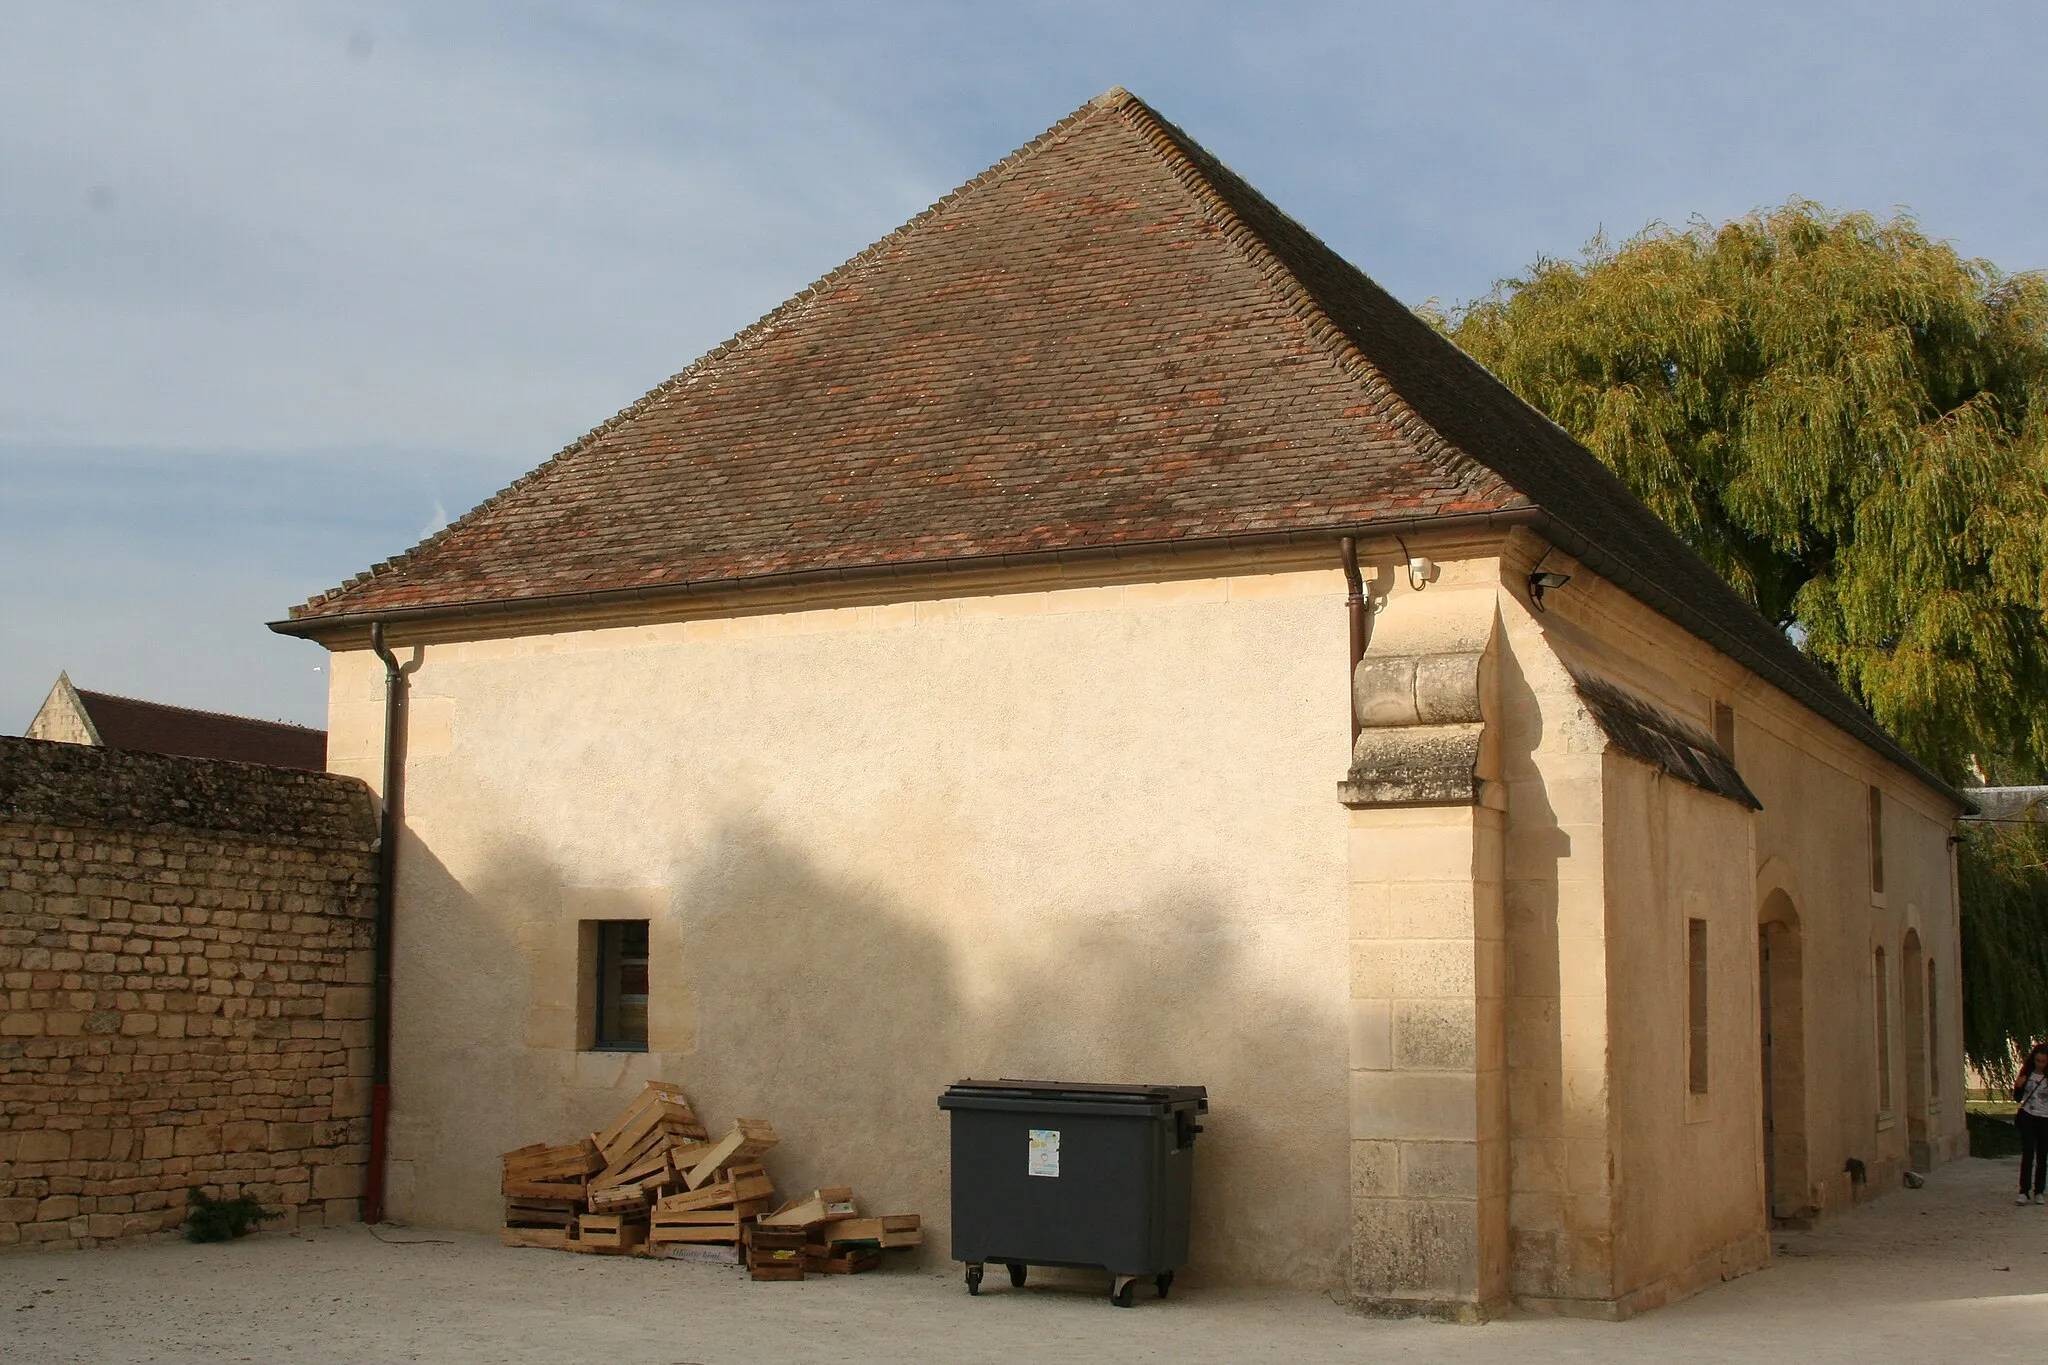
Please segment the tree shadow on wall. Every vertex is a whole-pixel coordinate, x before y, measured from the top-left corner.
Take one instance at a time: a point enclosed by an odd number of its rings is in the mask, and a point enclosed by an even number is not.
[[[539,1008],[556,1008],[575,983],[535,977],[534,938],[562,932],[564,873],[529,848],[501,845],[479,862],[489,870],[466,887],[429,848],[407,839],[399,914],[393,1208],[417,1222],[482,1225],[496,1213],[498,1153],[537,1140],[559,1141],[602,1125],[653,1068],[684,1085],[713,1129],[737,1117],[768,1117],[783,1139],[768,1164],[784,1193],[848,1183],[870,1210],[923,1212],[931,1230],[926,1260],[944,1259],[950,1161],[948,1121],[935,1102],[948,1083],[969,1075],[1207,1085],[1213,1110],[1198,1144],[1193,1262],[1240,1281],[1340,1285],[1349,1246],[1347,1060],[1343,1015],[1345,906],[1327,908],[1331,980],[1303,982],[1266,960],[1258,924],[1201,880],[1022,924],[984,906],[913,907],[828,867],[764,820],[739,815],[716,824],[682,856],[668,883],[683,961],[651,963],[655,990],[686,990],[694,1017],[695,1049],[682,1059],[549,1051],[507,1034]],[[1306,930],[1292,920],[1281,932],[1291,944]]]
[[[1565,1074],[1560,997],[1562,981],[1558,863],[1570,853],[1570,842],[1551,803],[1535,755],[1544,738],[1544,712],[1513,650],[1502,650],[1499,684],[1504,715],[1529,718],[1529,725],[1509,725],[1503,735],[1502,770],[1510,784],[1507,865],[1504,889],[1504,931],[1508,962],[1507,1045],[1511,1146],[1510,1188],[1513,1193],[1562,1191],[1568,1187]],[[1572,1244],[1563,1226],[1544,1227],[1518,1222],[1511,1232],[1511,1284],[1515,1293],[1564,1298],[1575,1292]]]
[[[926,1212],[942,1251],[949,1164],[948,1121],[935,1102],[947,1084],[964,1076],[1207,1084],[1213,1112],[1199,1146],[1194,1262],[1227,1264],[1236,1279],[1339,1283],[1348,1234],[1347,1059],[1340,969],[1328,1000],[1305,999],[1298,984],[1255,968],[1242,918],[1218,892],[1197,883],[1036,923],[997,922],[987,906],[910,907],[831,872],[762,820],[725,820],[673,879],[698,1027],[690,1079],[713,1118],[767,1115],[784,1137],[772,1167],[783,1189],[850,1183],[869,1206]],[[1343,960],[1343,905],[1331,906],[1331,952]]]

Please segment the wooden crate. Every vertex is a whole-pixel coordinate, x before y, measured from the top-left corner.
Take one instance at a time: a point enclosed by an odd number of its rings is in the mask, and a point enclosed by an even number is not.
[[[600,1251],[627,1252],[635,1250],[647,1240],[649,1229],[646,1221],[621,1214],[583,1214],[577,1221],[577,1240],[583,1249]]]
[[[507,1199],[505,1206],[505,1225],[510,1226],[549,1227],[566,1227],[573,1223],[581,1209],[574,1201]]]
[[[564,1250],[573,1229],[567,1226],[550,1228],[513,1226],[501,1228],[501,1244],[510,1247]]]
[[[712,1209],[675,1212],[656,1212],[651,1218],[649,1235],[652,1240],[664,1242],[740,1242],[747,1224],[736,1211]]]
[[[805,1272],[804,1262],[806,1237],[801,1229],[766,1228],[758,1224],[749,1224],[746,1233],[747,1262],[752,1278],[765,1281],[802,1280]]]
[[[587,1139],[572,1143],[555,1145],[537,1143],[502,1155],[504,1178],[509,1181],[528,1182],[579,1182],[603,1169],[605,1163],[595,1144]]]
[[[862,1273],[877,1268],[881,1262],[881,1250],[874,1247],[836,1247],[828,1249],[812,1247],[806,1250],[803,1263],[808,1274],[849,1274]]]
[[[857,1216],[857,1209],[849,1187],[823,1187],[805,1198],[791,1201],[773,1212],[762,1216],[762,1225],[800,1228]]]
[[[685,1184],[693,1190],[708,1184],[721,1172],[733,1164],[751,1164],[776,1145],[779,1139],[767,1119],[737,1119],[729,1134],[708,1146],[685,1176]]]

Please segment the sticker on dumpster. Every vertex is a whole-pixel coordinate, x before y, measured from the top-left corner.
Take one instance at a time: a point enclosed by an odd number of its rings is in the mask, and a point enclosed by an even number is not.
[[[1029,1176],[1058,1178],[1060,1172],[1060,1132],[1055,1130],[1030,1129],[1027,1169]]]

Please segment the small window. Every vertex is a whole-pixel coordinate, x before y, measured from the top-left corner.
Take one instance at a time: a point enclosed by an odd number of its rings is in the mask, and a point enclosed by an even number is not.
[[[1688,1069],[1689,1089],[1692,1094],[1707,1094],[1709,1084],[1709,1037],[1707,921],[1695,918],[1687,921],[1687,963]]]
[[[1892,1108],[1891,1062],[1890,1051],[1888,986],[1885,950],[1880,947],[1874,951],[1874,988],[1878,1098],[1878,1107],[1881,1112],[1890,1112]]]
[[[1868,833],[1871,889],[1874,894],[1882,894],[1885,889],[1883,826],[1883,793],[1877,786],[1871,786],[1868,792]]]
[[[1713,716],[1715,740],[1726,756],[1732,761],[1735,757],[1735,713],[1733,707],[1725,703],[1716,702],[1713,707]]]
[[[648,1036],[649,960],[648,921],[598,921],[596,938],[595,1025],[593,1048],[600,1050],[646,1051]]]
[[[1936,964],[1930,959],[1926,965],[1925,1002],[1928,1032],[1929,1095],[1937,1100],[1941,1094],[1942,1065],[1939,1044],[1939,1014],[1936,989],[1937,977]]]

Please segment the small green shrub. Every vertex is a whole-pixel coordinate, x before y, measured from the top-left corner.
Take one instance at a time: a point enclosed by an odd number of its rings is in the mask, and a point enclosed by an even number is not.
[[[189,1211],[184,1230],[187,1240],[197,1243],[226,1241],[246,1235],[260,1222],[281,1217],[280,1212],[265,1210],[250,1196],[244,1195],[231,1199],[213,1199],[198,1187],[189,1187]]]
[[[2013,1120],[1970,1111],[1966,1116],[1970,1156],[1981,1158],[1997,1158],[2018,1155],[2020,1150],[2019,1136]]]

